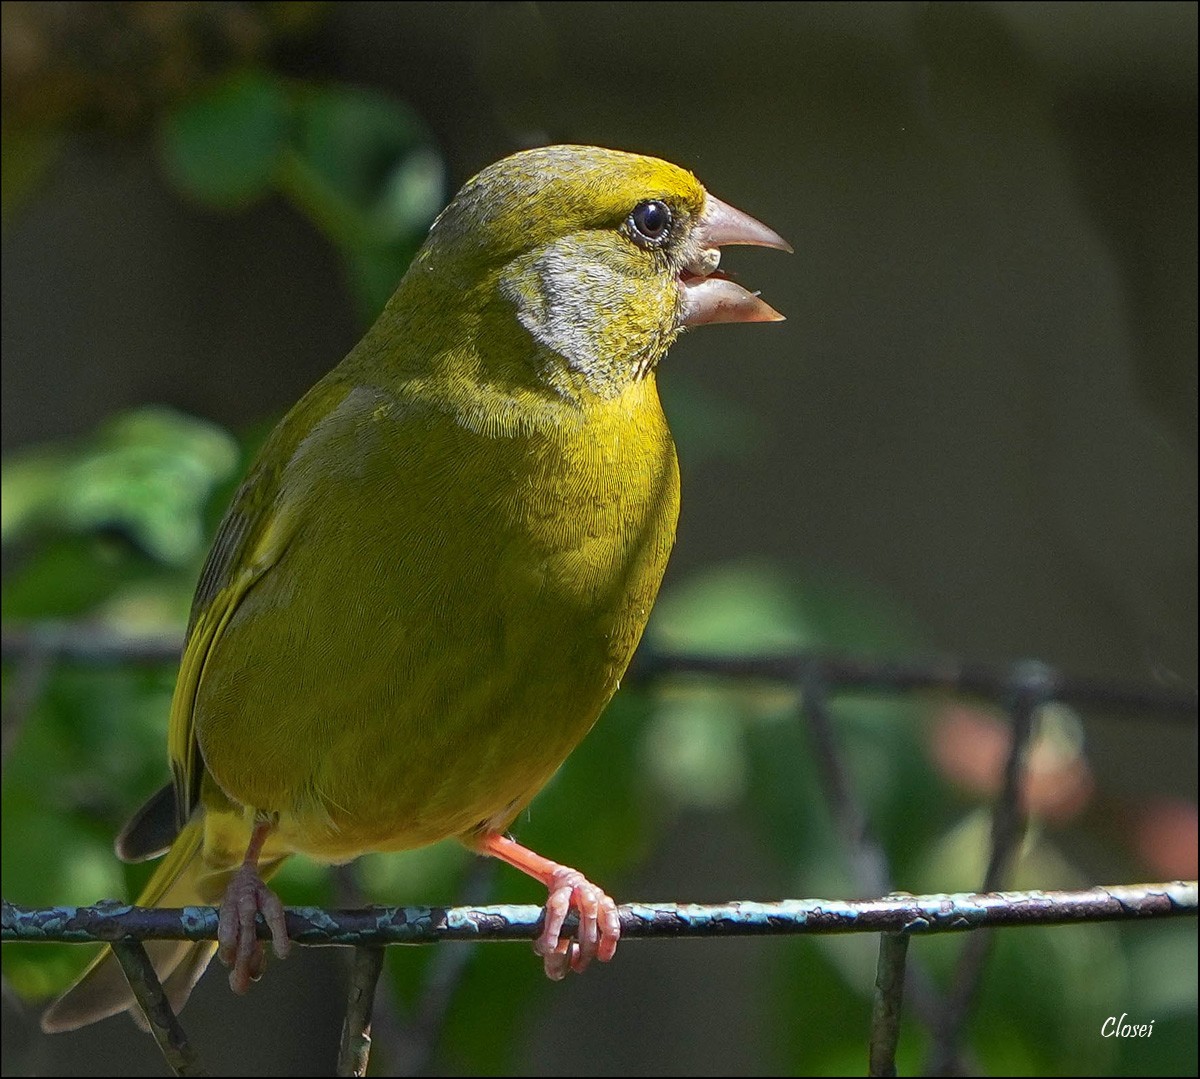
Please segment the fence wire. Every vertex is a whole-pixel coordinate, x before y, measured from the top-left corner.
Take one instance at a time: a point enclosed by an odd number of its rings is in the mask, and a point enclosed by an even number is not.
[[[785,682],[798,690],[821,782],[858,890],[881,898],[862,901],[787,900],[776,903],[630,904],[620,907],[623,938],[878,932],[880,939],[868,1048],[870,1075],[893,1075],[904,1001],[933,1036],[926,1071],[939,1076],[978,1071],[962,1044],[964,1030],[986,968],[993,928],[1196,915],[1196,881],[1108,886],[1073,892],[1002,891],[1026,827],[1021,791],[1025,760],[1040,709],[1051,701],[1109,712],[1194,721],[1198,710],[1195,690],[1068,677],[1038,662],[1002,667],[945,660],[918,662],[806,653],[739,658],[642,653],[629,676],[643,682],[682,672]],[[1012,731],[1000,795],[994,805],[988,866],[978,893],[916,896],[892,892],[886,852],[876,843],[841,750],[828,702],[834,693],[851,690],[896,693],[938,691],[983,698],[1004,708]],[[372,1020],[384,946],[468,941],[442,950],[430,972],[417,1011],[400,1031],[389,1026],[389,1045],[404,1074],[420,1074],[431,1057],[473,942],[533,939],[540,929],[541,907],[471,905],[447,908],[287,908],[289,936],[299,945],[348,945],[355,950],[338,1061],[338,1075],[365,1075],[369,1057]],[[205,1074],[146,957],[142,940],[215,940],[216,908],[151,909],[120,904],[32,909],[3,902],[2,941],[111,942],[164,1057],[176,1075]],[[131,638],[90,626],[44,625],[3,631],[2,660],[15,667],[3,713],[4,753],[59,662],[101,666],[174,663],[183,642],[173,637]],[[911,936],[968,931],[949,990],[943,994],[908,950]],[[473,877],[471,904],[486,893],[489,876]],[[259,936],[270,937],[260,916]]]

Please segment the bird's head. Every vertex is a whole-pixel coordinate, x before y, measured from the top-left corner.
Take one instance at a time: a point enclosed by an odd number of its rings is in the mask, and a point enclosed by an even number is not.
[[[480,317],[496,331],[505,319],[535,342],[528,350],[540,377],[565,394],[588,392],[610,398],[652,370],[682,329],[704,323],[778,321],[784,317],[718,270],[722,245],[750,244],[792,251],[777,233],[711,195],[690,172],[659,159],[594,147],[562,145],[523,151],[492,164],[468,182],[438,218],[411,272],[454,283],[459,295],[481,304]]]

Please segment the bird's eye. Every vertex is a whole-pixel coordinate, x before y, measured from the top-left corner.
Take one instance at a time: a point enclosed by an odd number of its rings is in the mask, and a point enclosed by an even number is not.
[[[629,222],[633,239],[642,246],[657,247],[665,243],[669,237],[673,219],[670,207],[664,202],[657,200],[647,200],[637,205],[630,215]]]

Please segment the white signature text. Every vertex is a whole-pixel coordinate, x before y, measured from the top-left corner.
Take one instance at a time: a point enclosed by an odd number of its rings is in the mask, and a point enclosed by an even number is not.
[[[1147,1038],[1153,1034],[1154,1019],[1147,1024],[1134,1024],[1127,1022],[1127,1013],[1123,1013],[1119,1019],[1112,1016],[1108,1017],[1101,1026],[1101,1037]]]

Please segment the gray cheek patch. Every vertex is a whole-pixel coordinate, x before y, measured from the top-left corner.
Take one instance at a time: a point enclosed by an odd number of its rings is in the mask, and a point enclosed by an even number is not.
[[[618,284],[616,276],[600,263],[553,248],[537,257],[530,268],[542,287],[531,290],[532,298],[526,293],[518,304],[518,321],[543,345],[564,357],[573,368],[583,373],[598,370],[602,365],[599,349],[597,318],[611,317],[615,290]]]
[[[644,282],[627,277],[588,251],[572,237],[515,260],[500,283],[501,293],[514,305],[518,321],[541,347],[544,377],[551,386],[573,397],[565,382],[582,380],[592,392],[604,397],[614,397],[645,371],[639,360],[643,353],[650,354],[661,341],[661,334],[649,334],[650,340],[641,341],[648,327],[630,319],[628,349],[606,348],[603,328],[611,327],[613,318],[626,318],[640,307],[639,290]]]

